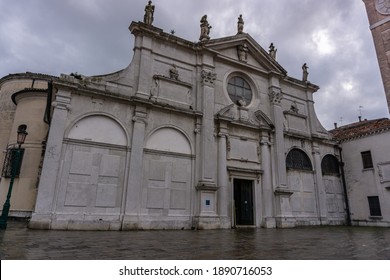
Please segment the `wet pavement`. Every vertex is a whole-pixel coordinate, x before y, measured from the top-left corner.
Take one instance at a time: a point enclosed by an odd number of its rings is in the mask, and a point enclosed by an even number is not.
[[[162,231],[52,231],[27,229],[27,224],[23,221],[9,221],[7,230],[0,230],[0,256],[1,260],[12,259],[23,260],[27,259],[42,260],[52,259],[61,260],[92,260],[163,259],[167,260],[178,259],[188,260],[196,259],[202,260],[207,259],[245,259],[294,260],[335,260],[346,259],[377,260],[390,259],[390,228],[342,227],[313,227],[286,229],[245,229],[193,231],[189,230],[177,231],[166,230]]]

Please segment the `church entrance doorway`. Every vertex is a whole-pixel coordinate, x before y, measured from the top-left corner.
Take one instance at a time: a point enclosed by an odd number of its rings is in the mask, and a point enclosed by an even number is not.
[[[234,179],[234,194],[235,216],[235,225],[254,225],[253,202],[253,181],[249,180],[239,179]]]

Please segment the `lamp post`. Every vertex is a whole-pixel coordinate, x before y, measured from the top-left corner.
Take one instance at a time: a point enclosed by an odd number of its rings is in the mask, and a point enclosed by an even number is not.
[[[12,148],[12,152],[14,152],[14,158],[12,158],[12,153],[11,156],[11,176],[7,197],[2,210],[2,214],[0,218],[0,229],[6,229],[7,225],[8,216],[10,207],[10,200],[12,192],[13,185],[16,174],[17,168],[19,167],[20,163],[21,146],[24,142],[27,135],[28,134],[26,130],[27,126],[23,124],[18,127],[17,136],[17,146],[16,148]]]

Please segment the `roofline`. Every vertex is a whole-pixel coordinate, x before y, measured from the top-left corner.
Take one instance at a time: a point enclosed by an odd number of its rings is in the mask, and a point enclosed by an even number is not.
[[[390,126],[386,126],[388,127],[384,127],[380,128],[361,134],[350,137],[346,137],[344,138],[340,137],[339,140],[336,136],[331,138],[341,143],[351,141],[358,139],[367,137],[372,135],[376,135],[384,133],[388,131],[390,131]],[[330,134],[333,134],[333,131],[345,129],[345,130],[354,128],[354,127],[359,125],[363,126],[369,122],[373,122],[381,120],[388,120],[388,118],[377,118],[379,119],[370,120],[364,123],[360,122],[357,122],[353,123],[333,129],[328,131]]]
[[[26,72],[24,73],[19,73],[9,74],[5,76],[0,79],[0,85],[9,80],[20,79],[37,79],[46,81],[50,81],[59,79],[59,77],[51,75],[38,73]]]

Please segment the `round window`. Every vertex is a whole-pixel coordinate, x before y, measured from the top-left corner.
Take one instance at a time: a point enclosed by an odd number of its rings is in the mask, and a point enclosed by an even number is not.
[[[252,98],[252,93],[251,89],[249,85],[243,78],[239,77],[232,77],[228,82],[227,89],[230,99],[236,104],[241,106],[245,106],[247,105],[251,102]]]

